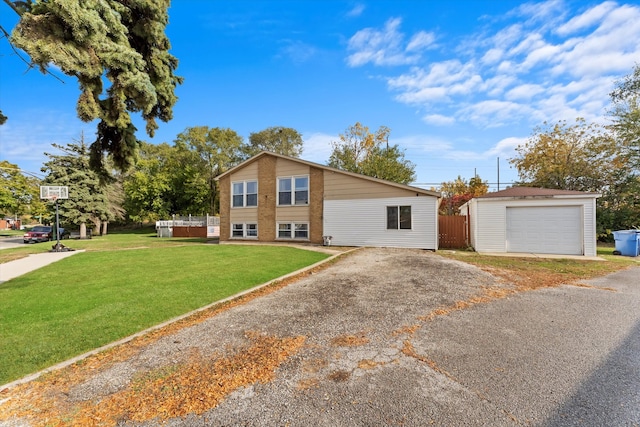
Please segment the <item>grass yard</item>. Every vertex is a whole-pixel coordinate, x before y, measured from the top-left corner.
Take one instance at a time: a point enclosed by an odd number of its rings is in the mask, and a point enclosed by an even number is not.
[[[555,286],[562,284],[570,284],[612,273],[633,266],[640,266],[639,259],[613,255],[613,246],[598,246],[598,254],[604,261],[555,258],[541,258],[510,256],[494,256],[482,255],[475,252],[459,251],[438,251],[443,256],[475,265],[495,275],[500,276],[516,285],[522,289],[534,289],[542,287]]]
[[[255,286],[326,258],[327,254],[281,246],[206,245],[171,239],[158,239],[148,235],[128,235],[124,234],[84,241],[64,241],[71,247],[89,250],[0,285],[0,385],[119,339],[172,318]],[[47,244],[28,245],[31,250],[48,249]],[[114,250],[134,246],[142,249]],[[27,251],[21,248],[1,251]]]
[[[208,239],[200,238],[157,238],[154,227],[145,227],[136,229],[111,232],[106,236],[96,236],[92,239],[81,240],[71,239],[60,240],[62,244],[74,249],[94,252],[97,251],[110,251],[122,249],[143,248],[175,247],[187,245],[191,245],[195,243],[205,243]],[[54,242],[31,244],[26,244],[17,248],[7,249],[0,250],[0,263],[7,262],[27,256],[30,254],[43,253],[50,250]],[[20,237],[25,233],[22,231]]]

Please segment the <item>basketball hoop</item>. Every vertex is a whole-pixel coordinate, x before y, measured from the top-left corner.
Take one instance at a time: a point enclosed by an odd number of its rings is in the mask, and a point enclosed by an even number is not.
[[[65,200],[69,198],[69,192],[67,186],[40,186],[40,195],[41,199],[46,199],[55,202],[59,199]]]

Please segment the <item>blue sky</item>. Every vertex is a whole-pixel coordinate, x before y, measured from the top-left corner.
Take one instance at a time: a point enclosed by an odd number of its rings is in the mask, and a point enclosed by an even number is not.
[[[564,119],[573,122],[576,117],[604,123],[614,81],[632,72],[634,64],[640,63],[640,1],[553,0],[536,2],[481,0],[437,1],[402,0],[336,1],[332,0],[238,1],[173,0],[167,31],[185,83],[177,89],[178,100],[171,123],[161,123],[154,139],[146,136],[142,121],[137,117],[138,138],[152,143],[173,142],[177,134],[192,126],[232,128],[247,140],[250,133],[272,126],[295,127],[304,137],[304,159],[324,164],[329,159],[332,141],[357,121],[374,130],[383,125],[391,129],[389,144],[398,144],[416,167],[417,183],[429,186],[461,176],[469,180],[476,173],[496,190],[499,168],[501,187],[519,178],[507,161],[515,155],[514,147],[525,142],[537,125]],[[39,172],[52,143],[64,144],[79,139],[83,131],[87,142],[95,139],[95,123],[83,123],[76,118],[77,82],[53,70],[65,83],[31,69],[14,56],[5,40],[0,40],[0,108],[10,119],[0,130],[0,159],[16,163],[24,170]],[[0,24],[11,29],[17,20],[5,5],[1,5]]]

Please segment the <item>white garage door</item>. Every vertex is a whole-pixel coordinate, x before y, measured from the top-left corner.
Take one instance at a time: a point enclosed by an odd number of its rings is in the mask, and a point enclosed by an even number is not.
[[[583,235],[582,211],[580,206],[555,206],[553,207],[507,207],[506,217],[507,221],[507,252],[583,255]]]

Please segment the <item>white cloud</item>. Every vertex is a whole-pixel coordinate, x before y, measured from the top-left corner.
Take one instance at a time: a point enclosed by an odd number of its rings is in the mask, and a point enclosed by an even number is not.
[[[586,12],[571,19],[563,25],[562,25],[555,31],[560,35],[565,36],[594,25],[595,23],[600,21],[615,8],[617,7],[616,3],[608,1],[595,6]]]
[[[455,117],[447,116],[439,114],[428,114],[423,117],[423,120],[427,123],[439,126],[447,126],[451,125],[455,123]]]
[[[503,49],[497,48],[491,48],[482,56],[481,61],[484,64],[492,64],[500,62],[504,56],[505,53]]]
[[[295,64],[300,64],[305,62],[309,60],[317,53],[317,49],[312,46],[296,40],[285,40],[282,42],[286,45],[280,50],[280,55],[287,57]]]
[[[412,37],[406,48],[406,51],[419,51],[428,48],[432,48],[434,43],[436,39],[436,35],[431,32],[420,31],[413,36]]]
[[[422,120],[431,125],[467,123],[484,129],[503,126],[534,125],[541,122],[582,117],[596,119],[604,115],[614,81],[630,72],[640,56],[640,5],[621,5],[608,1],[582,11],[571,11],[563,0],[551,0],[524,4],[492,23],[492,33],[487,28],[462,40],[440,38],[438,48],[426,62],[418,56],[407,56],[398,18],[387,21],[384,30],[364,29],[353,36],[349,46],[355,52],[349,57],[352,65],[370,63],[380,65],[410,63],[411,69],[386,77],[388,87],[398,102],[420,107]],[[436,35],[425,29],[414,34],[412,47],[433,47]]]
[[[511,89],[505,93],[505,99],[512,101],[519,100],[529,100],[541,93],[545,93],[545,88],[538,84],[522,84]]]
[[[348,43],[348,50],[353,52],[347,58],[348,66],[357,67],[370,63],[379,66],[415,64],[420,58],[420,52],[426,49],[433,48],[436,37],[434,33],[423,31],[414,34],[406,45],[404,41],[405,37],[399,30],[402,20],[398,18],[391,18],[385,24],[383,29],[366,28],[357,32],[350,39]]]
[[[461,116],[465,120],[473,123],[478,126],[487,128],[503,126],[506,122],[519,118],[527,117],[532,111],[531,107],[526,105],[508,101],[494,100],[484,100],[464,108],[461,111]]]
[[[338,136],[315,132],[303,133],[303,141],[304,141],[302,158],[309,161],[321,164],[325,164],[328,160],[333,150],[331,143],[340,140]]]
[[[526,143],[528,138],[518,137],[509,137],[501,140],[494,146],[482,154],[486,158],[490,158],[498,156],[507,158],[515,155],[515,150],[518,146]]]
[[[348,11],[346,15],[349,17],[356,17],[361,16],[365,9],[366,8],[364,4],[360,3],[357,3],[352,9]]]

